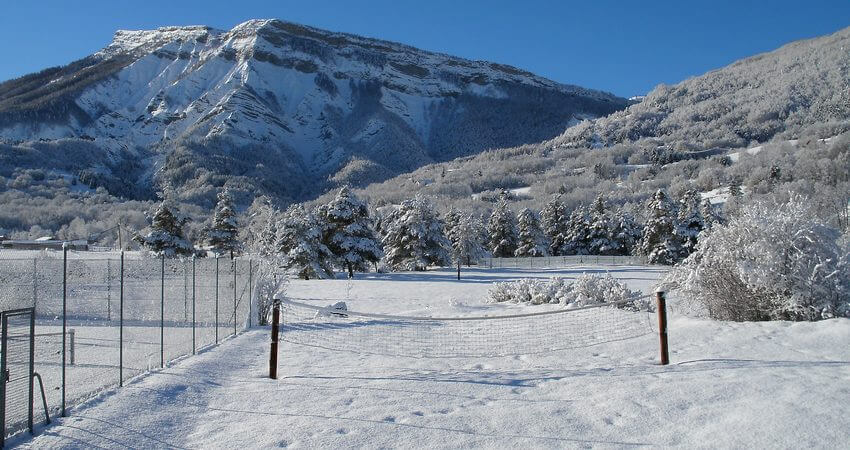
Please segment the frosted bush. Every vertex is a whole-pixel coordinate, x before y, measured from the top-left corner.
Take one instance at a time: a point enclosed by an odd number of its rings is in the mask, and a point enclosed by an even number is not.
[[[254,288],[255,292],[254,298],[256,302],[256,309],[258,316],[258,324],[262,326],[270,323],[271,315],[274,299],[282,299],[285,293],[288,282],[288,278],[278,270],[277,260],[274,259],[270,261],[264,259],[258,268],[256,275],[256,280]]]
[[[509,282],[495,283],[489,292],[489,302],[500,302],[525,303],[536,305],[541,304],[560,304],[567,308],[584,306],[605,303],[632,301],[622,305],[625,309],[644,310],[649,310],[649,303],[637,300],[641,293],[630,290],[624,283],[607,274],[603,276],[583,274],[574,281],[568,281],[561,278],[552,278],[548,280],[524,279]]]
[[[697,251],[669,274],[666,281],[706,310],[710,317],[722,320],[746,321],[763,320],[817,320],[839,316],[850,317],[850,258],[847,247],[839,242],[839,231],[819,219],[812,202],[800,196],[794,196],[787,202],[781,205],[771,201],[762,201],[747,205],[728,224],[716,226],[698,244]]]

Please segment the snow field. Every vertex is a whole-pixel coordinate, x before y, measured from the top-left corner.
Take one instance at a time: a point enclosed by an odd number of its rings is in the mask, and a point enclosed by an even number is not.
[[[656,335],[567,351],[505,357],[407,358],[325,350],[281,342],[279,380],[268,380],[268,328],[256,328],[194,357],[185,359],[74,409],[68,416],[21,445],[26,448],[122,447],[307,448],[369,447],[418,448],[547,448],[659,446],[708,447],[834,447],[845,441],[850,420],[844,411],[850,392],[850,320],[836,319],[813,323],[726,323],[681,316],[673,297],[669,328],[672,365],[659,367]],[[458,283],[449,269],[421,273],[361,274],[354,280],[292,281],[288,296],[308,298],[323,306],[342,299],[351,310],[410,315],[476,315],[539,310],[553,306],[493,305],[483,303],[490,283],[523,277],[576,276],[583,271],[605,271],[601,266],[562,269],[475,269],[464,272],[465,279]],[[665,272],[660,267],[613,267],[611,273],[634,289],[649,292]]]

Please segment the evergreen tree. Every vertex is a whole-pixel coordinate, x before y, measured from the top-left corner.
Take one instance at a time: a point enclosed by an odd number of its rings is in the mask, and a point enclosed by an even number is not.
[[[452,206],[446,213],[443,218],[445,235],[453,245],[455,241],[454,233],[455,235],[455,229],[458,225],[462,219],[463,215],[461,212]]]
[[[613,228],[611,234],[612,244],[616,247],[613,254],[620,255],[630,255],[634,253],[636,245],[640,240],[642,236],[642,227],[637,223],[632,215],[621,209],[616,213],[612,223]]]
[[[709,199],[704,199],[700,205],[700,211],[704,221],[705,229],[710,229],[716,224],[722,223],[720,216],[715,208],[711,203]]]
[[[449,252],[451,244],[445,236],[443,223],[434,211],[432,205],[423,197],[417,196],[413,199],[405,200],[396,210],[391,213],[384,224],[385,234],[382,241],[385,251],[385,262],[394,270],[426,270],[429,265],[445,266],[451,263]]]
[[[322,229],[314,213],[307,211],[302,205],[294,205],[286,211],[281,222],[278,244],[278,250],[283,256],[283,266],[296,274],[301,278],[307,280],[311,278],[333,278],[332,262],[335,256],[322,241]]]
[[[527,257],[546,256],[548,247],[545,236],[541,228],[539,219],[536,213],[526,207],[519,214],[517,219],[519,231],[518,246],[515,252],[515,256],[520,257]]]
[[[361,272],[368,271],[368,263],[379,261],[382,255],[379,240],[372,228],[367,205],[356,197],[347,187],[342,187],[336,197],[327,204],[320,207],[318,217],[324,228],[322,241],[331,251],[335,256],[337,263],[346,269],[350,278],[353,277],[355,271]]]
[[[612,242],[611,236],[613,227],[605,207],[604,197],[600,193],[591,205],[586,238],[588,253],[596,255],[609,255],[614,254],[618,246]]]
[[[548,254],[555,256],[559,255],[566,243],[567,225],[568,218],[565,206],[561,198],[560,194],[554,196],[546,204],[541,212],[541,223],[543,231],[548,241],[549,245]]]
[[[195,252],[192,243],[184,236],[183,226],[188,222],[188,218],[181,217],[169,200],[163,200],[158,207],[151,218],[150,232],[143,236],[137,234],[134,239],[151,252],[167,257],[190,256]]]
[[[701,211],[700,202],[700,195],[696,192],[692,190],[688,190],[683,195],[679,202],[676,232],[677,238],[680,244],[682,253],[680,259],[683,259],[696,250],[697,242],[699,234],[705,229],[705,222]]]
[[[566,233],[566,241],[561,251],[562,255],[584,255],[589,253],[589,241],[588,243],[589,227],[587,213],[584,207],[580,206],[572,211],[567,222]]]
[[[648,205],[648,220],[644,228],[644,234],[638,245],[639,254],[646,256],[649,263],[671,265],[676,262],[682,252],[677,238],[675,234],[675,212],[672,204],[666,194],[660,188],[653,196]]]
[[[214,212],[212,226],[206,232],[207,243],[216,254],[230,253],[231,259],[240,246],[237,238],[238,228],[236,215],[233,198],[229,191],[225,188],[217,196],[218,200]]]
[[[489,219],[487,229],[489,235],[489,243],[490,251],[494,257],[513,257],[516,250],[518,238],[516,218],[510,210],[508,206],[508,193],[504,191],[500,195],[496,206]]]

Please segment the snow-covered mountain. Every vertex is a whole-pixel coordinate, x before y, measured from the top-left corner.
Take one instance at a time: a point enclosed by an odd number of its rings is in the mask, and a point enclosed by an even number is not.
[[[179,187],[185,199],[207,198],[214,185],[228,184],[294,199],[312,196],[337,183],[366,184],[432,163],[486,150],[553,138],[579,119],[600,117],[627,107],[628,101],[606,93],[560,84],[509,66],[433,53],[394,43],[326,31],[277,20],[251,20],[225,32],[201,26],[160,28],[148,31],[118,31],[111,44],[95,54],[64,67],[54,68],[0,84],[0,140],[15,147],[31,147],[54,153],[51,159],[63,161],[62,153],[78,154],[56,169],[86,173],[85,181],[110,187],[118,180]]]

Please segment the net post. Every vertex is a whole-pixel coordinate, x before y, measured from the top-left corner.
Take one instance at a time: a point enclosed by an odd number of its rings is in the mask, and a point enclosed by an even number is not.
[[[161,256],[161,309],[160,332],[160,344],[161,364],[161,368],[165,367],[164,366],[164,293],[165,271],[164,265],[165,259],[165,252],[163,252]]]
[[[665,292],[661,290],[655,292],[656,297],[658,316],[658,327],[660,343],[660,365],[669,365],[668,339],[667,330],[667,317]]]
[[[196,354],[196,265],[195,254],[192,257],[192,349],[193,355]]]
[[[217,253],[215,258],[216,264],[215,289],[215,343],[218,344],[219,336],[218,337],[219,315],[219,258]]]
[[[278,351],[280,308],[281,303],[279,299],[274,299],[271,329],[271,339],[270,358],[269,377],[272,379],[277,379]]]
[[[62,353],[61,388],[61,416],[66,418],[66,344],[67,322],[67,264],[68,246],[66,241],[63,245],[63,281],[62,334]]]
[[[123,325],[124,317],[124,252],[123,249],[120,253],[120,259],[119,306],[119,386],[123,386],[123,339],[124,323]]]
[[[233,271],[233,331],[233,335],[236,336],[237,332],[237,261],[233,258],[233,254],[231,250],[231,259]]]

